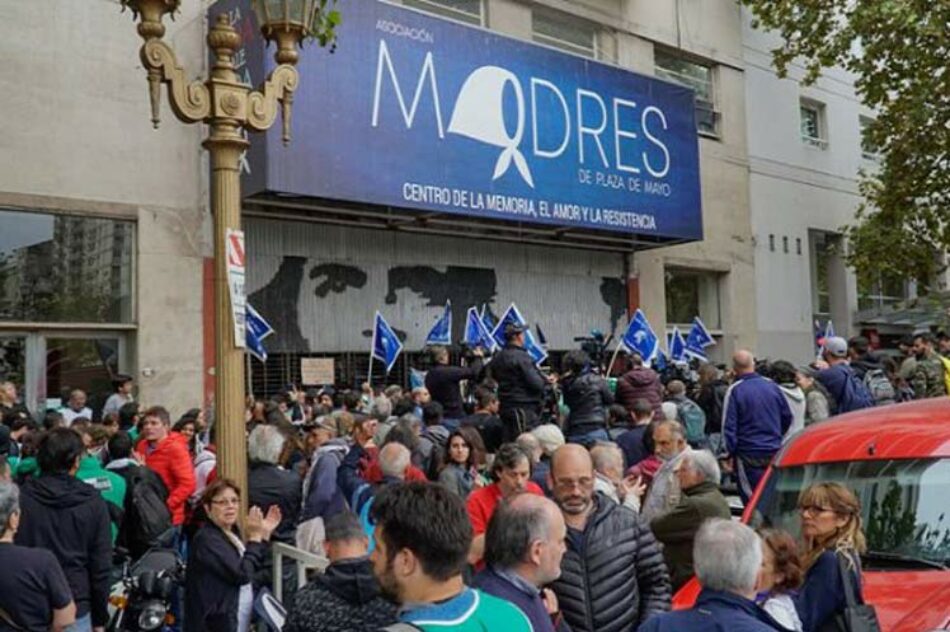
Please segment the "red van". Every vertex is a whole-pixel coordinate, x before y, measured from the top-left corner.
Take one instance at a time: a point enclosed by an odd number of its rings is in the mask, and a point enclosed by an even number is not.
[[[884,632],[927,632],[950,629],[950,398],[940,398],[854,412],[808,427],[788,442],[772,463],[741,519],[752,527],[777,527],[799,536],[798,495],[813,482],[839,481],[856,492],[861,501],[868,552],[863,558],[864,599],[875,606]],[[675,595],[674,609],[690,608],[700,588],[694,579]]]

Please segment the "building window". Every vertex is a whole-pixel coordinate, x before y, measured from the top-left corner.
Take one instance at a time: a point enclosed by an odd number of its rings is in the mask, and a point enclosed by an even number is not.
[[[697,130],[702,134],[718,137],[720,116],[716,106],[713,77],[713,70],[711,66],[695,62],[661,50],[655,50],[655,72],[658,77],[692,88],[695,93],[695,107]]]
[[[865,116],[859,116],[859,123],[861,135],[861,144],[862,158],[873,161],[878,161],[880,158],[880,149],[867,138],[867,129],[875,120]]]
[[[0,320],[46,322],[107,323],[133,323],[132,295],[134,222],[107,219],[4,210],[0,209]]]
[[[483,25],[482,0],[402,0],[403,5],[457,21],[479,26]]]
[[[802,255],[802,242],[801,238],[796,238],[796,254],[798,255]]]
[[[789,241],[788,236],[784,236],[782,237],[783,249],[783,253],[788,255],[789,251]]]
[[[769,234],[769,250],[772,252],[776,251],[775,250],[775,235],[773,234]]]
[[[800,117],[801,135],[803,142],[812,146],[822,149],[827,148],[828,144],[824,105],[817,102],[803,99],[800,103]]]
[[[721,316],[719,290],[721,275],[713,272],[682,268],[667,268],[665,274],[667,321],[669,325],[683,325],[688,328],[697,314],[709,329],[721,329]]]
[[[597,41],[597,27],[590,23],[574,18],[569,15],[546,10],[533,10],[532,15],[532,34],[533,41],[570,53],[593,59],[599,59]]]
[[[834,253],[834,238],[831,234],[820,232],[810,233],[811,249],[812,295],[813,311],[816,319],[827,320],[831,315],[830,275]]]
[[[858,280],[858,310],[882,309],[899,303],[908,297],[908,289],[906,281],[897,275],[891,275],[881,274],[872,282]]]

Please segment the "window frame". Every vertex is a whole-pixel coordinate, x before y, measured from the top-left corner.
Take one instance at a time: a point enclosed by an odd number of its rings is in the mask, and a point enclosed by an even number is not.
[[[600,28],[595,24],[573,15],[543,7],[533,7],[531,13],[531,36],[532,42],[587,59],[598,60],[603,60],[603,53],[600,38]],[[539,32],[537,28],[538,18],[545,19],[555,22],[561,21],[565,24],[572,23],[589,30],[591,37],[591,47],[589,48],[553,35]]]
[[[685,55],[679,51],[658,48],[654,49],[654,75],[662,79],[693,89],[695,96],[694,110],[697,114],[701,111],[710,113],[712,120],[712,130],[701,128],[699,116],[696,117],[696,123],[697,133],[702,136],[719,140],[722,136],[722,115],[719,107],[718,82],[715,64],[689,55]],[[659,65],[658,58],[667,58],[673,61],[683,62],[703,69],[707,72],[708,80],[702,81],[666,66]],[[705,91],[708,95],[708,99],[700,95],[700,91],[695,87],[701,83],[705,83],[709,87]]]
[[[691,327],[694,316],[699,316],[708,327],[712,334],[723,330],[722,284],[725,273],[720,271],[697,267],[666,264],[664,268],[664,283],[665,305],[668,329],[677,326],[683,330],[687,330]],[[698,280],[697,287],[697,303],[695,313],[685,321],[674,320],[672,312],[669,308],[671,298],[669,294],[670,277],[677,274],[694,277]],[[715,297],[713,309],[715,313],[710,310],[711,301],[704,299],[704,293],[711,289],[714,293]],[[704,292],[703,283],[708,284]]]
[[[443,19],[471,26],[485,27],[485,0],[478,0],[479,14],[477,15],[442,4],[439,0],[395,0],[399,5],[414,10]],[[390,2],[394,0],[380,0]]]
[[[872,117],[861,114],[858,117],[859,123],[860,143],[861,155],[862,159],[871,162],[880,162],[882,156],[880,150],[867,146],[866,142],[865,131],[866,127],[874,123],[876,119]]]
[[[800,98],[799,103],[799,132],[802,142],[807,145],[818,149],[825,150],[829,147],[828,130],[826,116],[826,105],[816,100],[805,98]],[[803,128],[804,118],[804,114],[807,110],[815,113],[815,125],[818,136],[810,136],[806,134]]]

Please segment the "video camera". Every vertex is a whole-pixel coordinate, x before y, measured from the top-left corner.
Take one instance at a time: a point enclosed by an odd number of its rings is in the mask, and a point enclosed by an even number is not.
[[[604,334],[599,330],[595,329],[591,331],[589,336],[573,337],[574,342],[581,342],[580,347],[590,358],[592,366],[602,371],[605,365],[607,358],[607,348],[612,340],[614,335],[605,338]]]

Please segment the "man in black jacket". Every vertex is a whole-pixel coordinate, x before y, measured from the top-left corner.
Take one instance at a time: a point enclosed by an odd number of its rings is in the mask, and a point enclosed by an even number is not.
[[[352,630],[372,630],[396,622],[396,606],[382,597],[368,554],[368,539],[356,515],[347,511],[334,516],[326,522],[326,537],[323,546],[330,563],[326,570],[298,592],[288,616],[284,631],[289,632],[344,632]]]
[[[477,348],[473,351],[474,359],[468,366],[449,366],[449,353],[447,348],[443,346],[433,346],[430,351],[434,365],[426,374],[425,381],[425,386],[428,390],[432,399],[443,406],[443,425],[452,430],[458,427],[460,421],[465,415],[460,387],[460,382],[464,380],[476,380],[482,369],[483,349]]]
[[[594,492],[594,468],[588,451],[577,444],[568,444],[556,450],[551,463],[551,483],[555,500],[561,509],[568,527],[567,550],[562,561],[560,577],[552,585],[565,619],[574,632],[631,632],[653,615],[671,609],[671,587],[669,575],[659,546],[650,529],[631,511]]]
[[[597,440],[610,441],[606,428],[608,406],[613,405],[614,398],[605,378],[590,370],[590,359],[584,350],[575,350],[566,354],[563,362],[564,374],[561,379],[562,389],[565,404],[571,410],[564,430],[568,442],[579,443],[590,448]]]
[[[500,416],[504,426],[504,442],[514,441],[518,435],[538,425],[547,379],[538,369],[529,353],[524,348],[526,326],[510,323],[505,326],[506,347],[494,357],[489,365],[490,376],[498,383],[498,395],[500,402]]]
[[[74,477],[84,446],[78,432],[65,428],[57,428],[50,431],[39,443],[37,458],[42,475],[27,482],[21,490],[21,521],[14,543],[25,546],[49,549],[58,560],[64,572],[76,606],[75,632],[94,630],[101,632],[108,621],[109,577],[112,559],[112,548],[108,507],[96,489]]]

